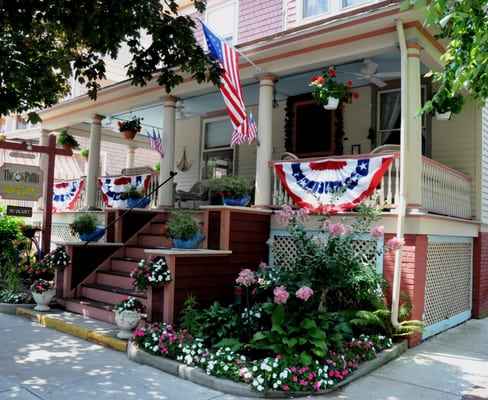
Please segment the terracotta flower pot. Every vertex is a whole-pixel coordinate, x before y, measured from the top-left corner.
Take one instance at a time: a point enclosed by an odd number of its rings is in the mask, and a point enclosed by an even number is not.
[[[125,139],[131,140],[135,138],[136,132],[134,131],[126,130],[128,131],[123,131],[123,136],[124,134]]]

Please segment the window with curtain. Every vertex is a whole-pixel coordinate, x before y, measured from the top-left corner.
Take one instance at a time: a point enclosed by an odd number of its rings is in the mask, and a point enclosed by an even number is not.
[[[231,140],[233,129],[229,118],[219,120],[208,120],[204,122],[204,135],[202,157],[202,175],[203,179],[218,178],[224,175],[232,175],[234,172],[234,149],[231,145]]]
[[[401,112],[401,92],[399,88],[386,90],[377,90],[377,146],[387,144],[400,144]],[[422,115],[422,130],[423,154],[429,153],[426,146],[427,138],[427,131],[426,116]],[[425,103],[426,93],[426,86],[421,86],[421,104]]]

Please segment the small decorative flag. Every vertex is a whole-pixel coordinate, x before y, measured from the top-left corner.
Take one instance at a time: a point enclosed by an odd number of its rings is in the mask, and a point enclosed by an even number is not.
[[[146,131],[149,141],[150,146],[156,150],[162,156],[164,155],[164,151],[163,144],[161,136],[158,131],[157,131],[153,128],[152,133],[147,130]]]

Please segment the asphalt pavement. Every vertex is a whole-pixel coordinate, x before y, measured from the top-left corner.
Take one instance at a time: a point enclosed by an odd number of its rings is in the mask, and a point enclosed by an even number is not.
[[[41,318],[0,313],[0,400],[10,399],[25,400],[131,399],[138,400],[166,399],[173,400],[242,400],[254,398],[238,396],[200,385],[164,372],[158,369],[131,361],[124,351],[117,350],[117,339],[104,346],[95,343],[99,334],[113,339],[115,332],[93,320],[85,319],[83,323],[98,334],[89,338],[79,333],[86,330],[78,321],[79,317],[68,316],[70,329],[60,330],[60,322],[51,325]],[[385,364],[331,393],[309,396],[317,400],[471,400],[488,399],[488,318],[478,320],[471,320],[436,336],[405,352]]]

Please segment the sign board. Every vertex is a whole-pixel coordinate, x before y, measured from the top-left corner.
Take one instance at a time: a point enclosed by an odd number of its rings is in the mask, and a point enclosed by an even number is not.
[[[7,205],[7,207],[6,214],[10,216],[28,217],[32,217],[32,207],[25,207],[19,206]]]
[[[34,201],[42,197],[43,191],[43,171],[37,166],[30,166],[17,164],[5,163],[0,168],[0,196],[4,199],[29,200]]]

